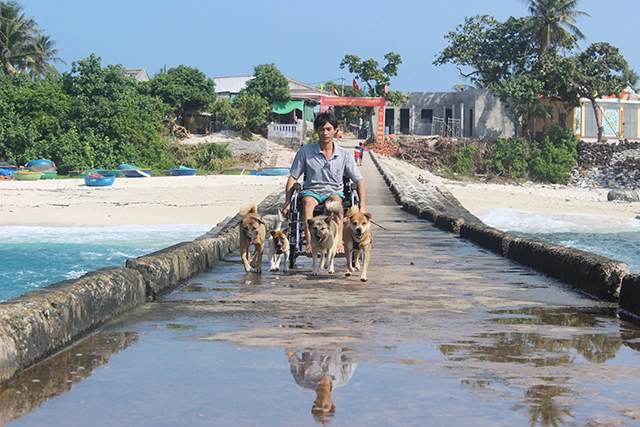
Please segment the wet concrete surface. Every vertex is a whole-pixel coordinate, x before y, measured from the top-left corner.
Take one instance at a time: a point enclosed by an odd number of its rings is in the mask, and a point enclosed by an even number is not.
[[[402,211],[365,161],[369,210],[386,230],[375,227],[369,282],[363,283],[356,277],[345,277],[345,259],[337,260],[338,275],[311,276],[311,258],[299,258],[298,268],[289,273],[246,274],[237,255],[189,281],[180,289],[123,316],[79,344],[29,370],[0,390],[0,421],[18,426],[64,425],[71,426],[151,425],[155,426],[254,425],[302,426],[323,423],[338,426],[472,425],[477,426],[631,426],[640,424],[640,328],[618,319],[614,305],[591,300],[564,285],[478,247]],[[333,402],[336,410],[322,413],[322,403]],[[321,381],[325,375],[334,383],[330,393]]]

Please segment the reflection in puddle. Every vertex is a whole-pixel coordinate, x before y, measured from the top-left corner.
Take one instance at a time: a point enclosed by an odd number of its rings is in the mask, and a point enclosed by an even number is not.
[[[2,386],[0,390],[0,425],[23,416],[40,407],[43,402],[69,391],[73,386],[91,375],[93,370],[108,363],[112,354],[119,353],[138,340],[138,334],[133,332],[120,333],[116,332],[95,334],[81,341],[76,345],[42,362],[23,372],[14,380]]]
[[[298,353],[288,348],[286,351],[291,372],[297,384],[301,387],[315,390],[316,396],[311,411],[315,420],[323,424],[331,420],[335,414],[336,407],[331,395],[335,388],[346,385],[351,378],[357,365],[350,357],[351,349],[333,349],[307,348]]]

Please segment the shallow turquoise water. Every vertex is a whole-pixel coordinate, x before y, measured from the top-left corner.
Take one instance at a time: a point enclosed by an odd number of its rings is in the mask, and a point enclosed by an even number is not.
[[[192,224],[190,225],[110,227],[92,228],[26,227],[0,227],[0,297],[0,301],[6,300],[43,286],[65,280],[78,278],[86,273],[103,267],[124,266],[127,259],[139,257],[181,242],[190,241],[210,230],[215,225],[209,224]]]
[[[485,215],[480,217],[486,224],[498,229],[583,250],[627,263],[631,273],[640,273],[640,220],[591,215],[561,214],[539,214],[506,209],[493,209]]]

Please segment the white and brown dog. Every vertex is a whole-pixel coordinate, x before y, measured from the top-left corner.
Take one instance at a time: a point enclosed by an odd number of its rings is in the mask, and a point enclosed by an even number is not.
[[[239,213],[242,217],[240,224],[240,247],[241,255],[244,266],[246,272],[250,272],[252,267],[255,268],[255,273],[261,273],[262,260],[264,251],[266,232],[266,227],[264,221],[257,211],[257,206],[252,201],[243,207]],[[250,256],[250,246],[254,245],[254,251],[253,256]]]
[[[289,263],[290,247],[287,233],[289,229],[281,229],[282,223],[284,219],[281,213],[278,211],[278,220],[275,229],[269,231],[271,237],[269,239],[269,249],[270,271],[279,271],[279,266],[282,258],[284,257],[284,264],[283,269],[285,272],[289,270]]]
[[[313,261],[312,274],[317,275],[320,268],[327,268],[329,274],[335,273],[334,264],[334,259],[337,251],[339,230],[338,225],[339,216],[342,212],[342,203],[338,201],[328,201],[325,205],[325,210],[324,214],[308,219],[308,224],[311,237],[312,257]]]
[[[345,247],[348,269],[346,276],[351,276],[354,271],[354,263],[357,270],[361,270],[360,259],[360,254],[364,252],[364,258],[360,278],[361,281],[366,282],[368,266],[370,261],[370,255],[372,243],[371,222],[371,213],[361,213],[358,206],[352,206],[347,213],[343,231],[343,239]]]

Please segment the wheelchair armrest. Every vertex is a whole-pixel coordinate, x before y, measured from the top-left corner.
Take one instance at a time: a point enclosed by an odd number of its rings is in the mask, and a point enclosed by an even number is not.
[[[293,190],[296,191],[300,192],[302,189],[302,187],[300,183],[299,182],[295,182],[297,183],[294,183]]]

